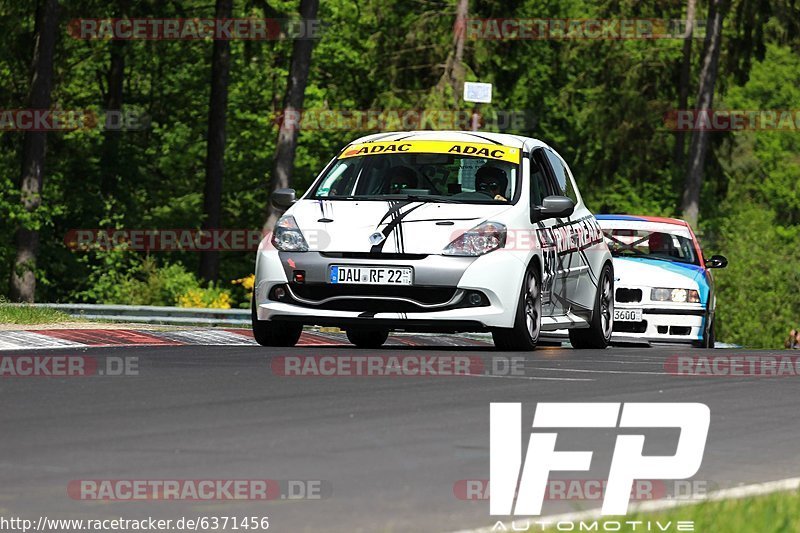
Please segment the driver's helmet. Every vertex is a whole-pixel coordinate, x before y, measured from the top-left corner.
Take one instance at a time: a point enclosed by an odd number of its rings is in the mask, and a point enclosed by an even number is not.
[[[648,241],[648,245],[650,253],[655,253],[670,254],[673,249],[671,238],[671,236],[664,233],[656,232],[650,234]]]
[[[476,173],[475,186],[476,191],[489,193],[493,196],[498,195],[505,195],[508,184],[508,179],[505,171],[501,168],[485,165],[478,169]]]
[[[391,168],[385,173],[389,177],[388,182],[388,188],[390,193],[396,193],[408,188],[416,188],[418,183],[417,176],[413,169],[405,166],[396,166]]]

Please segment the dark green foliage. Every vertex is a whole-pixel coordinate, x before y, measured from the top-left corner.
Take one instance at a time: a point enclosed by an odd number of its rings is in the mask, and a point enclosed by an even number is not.
[[[22,132],[0,132],[0,294],[8,294],[9,267],[14,254],[13,233],[21,219],[29,216],[41,228],[42,242],[38,264],[37,301],[107,300],[120,283],[119,295],[147,279],[171,279],[198,270],[197,253],[151,253],[148,259],[117,254],[71,252],[63,243],[69,229],[119,227],[142,229],[199,228],[202,222],[202,198],[212,42],[129,41],[123,46],[125,59],[123,107],[147,118],[146,128],[121,133],[116,149],[116,186],[103,186],[104,135],[99,127],[49,134],[43,207],[33,215],[25,215],[18,204]],[[676,216],[685,172],[673,167],[674,134],[665,127],[664,114],[677,106],[682,40],[467,40],[464,56],[467,79],[493,82],[495,101],[481,112],[516,111],[533,118],[517,133],[538,137],[556,147],[571,164],[586,202],[593,211]],[[789,326],[800,326],[800,282],[797,271],[800,230],[800,132],[713,133],[701,201],[701,234],[708,251],[729,255],[731,266],[717,273],[719,283],[719,339],[754,346],[779,346]],[[319,16],[326,23],[324,36],[315,46],[305,102],[306,109],[359,110],[455,109],[450,87],[440,82],[452,47],[456,0],[391,0],[380,2],[325,0]],[[232,41],[222,219],[224,228],[260,229],[264,222],[268,180],[277,136],[276,118],[285,92],[291,41]],[[790,1],[733,0],[724,30],[715,107],[735,109],[800,109],[799,9]],[[213,17],[214,2],[135,0],[123,2],[62,1],[61,32],[57,46],[53,100],[55,107],[102,112],[111,52],[109,41],[78,41],[67,34],[66,22],[76,17],[115,17],[118,5],[126,5],[128,16]],[[683,17],[685,1],[596,1],[470,0],[469,17],[645,18],[674,19]],[[0,110],[24,107],[28,89],[34,13],[32,0],[6,0],[0,4]],[[311,127],[301,130],[293,180],[301,192],[342,145],[367,131],[321,130]],[[295,17],[299,1],[235,0],[234,17]],[[220,288],[253,271],[253,252],[222,253]],[[702,39],[693,48],[690,108],[694,99]],[[708,2],[698,2],[697,17],[704,20]],[[164,275],[152,275],[152,268],[165,270]]]

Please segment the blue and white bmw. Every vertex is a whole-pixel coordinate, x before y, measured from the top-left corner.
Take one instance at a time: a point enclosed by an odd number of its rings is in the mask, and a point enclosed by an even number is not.
[[[691,343],[701,347],[713,347],[715,340],[715,318],[716,298],[710,268],[725,268],[728,260],[721,255],[704,260],[700,245],[690,226],[683,220],[644,216],[616,215],[597,215],[597,219],[613,257],[616,281],[614,319],[612,342],[638,342]]]

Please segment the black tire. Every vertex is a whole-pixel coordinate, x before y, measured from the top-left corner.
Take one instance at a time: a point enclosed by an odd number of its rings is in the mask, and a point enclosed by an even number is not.
[[[538,343],[541,330],[542,303],[541,294],[541,275],[533,263],[527,269],[524,276],[517,307],[514,328],[497,328],[491,331],[495,346],[498,350],[509,351],[533,351]]]
[[[346,332],[347,339],[358,348],[363,349],[373,349],[380,348],[386,341],[388,337],[388,329],[348,329]]]
[[[251,317],[253,336],[257,343],[262,346],[281,347],[290,347],[296,345],[302,332],[302,324],[290,322],[278,321],[264,321],[257,319],[254,300],[251,304]]]
[[[577,329],[569,329],[569,336],[572,347],[578,349],[604,349],[609,345],[613,328],[614,294],[613,272],[610,265],[606,263],[600,274],[593,312],[589,328]]]
[[[709,322],[703,333],[703,337],[699,342],[695,343],[695,346],[701,348],[714,348],[715,344],[715,322],[713,318],[708,315]]]

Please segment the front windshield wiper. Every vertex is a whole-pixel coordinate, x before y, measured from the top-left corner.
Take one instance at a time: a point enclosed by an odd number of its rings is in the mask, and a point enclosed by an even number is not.
[[[423,195],[405,194],[407,195],[402,195],[404,199],[413,200],[411,201],[428,202],[453,203],[463,203],[453,199],[444,196],[438,195]]]
[[[388,194],[386,195],[330,196],[324,197],[313,197],[314,200],[358,200],[373,201],[378,200],[382,201],[389,200],[406,200],[427,203],[445,203],[460,204],[477,203],[475,202],[465,201],[453,199],[440,195],[427,195],[405,194]]]

